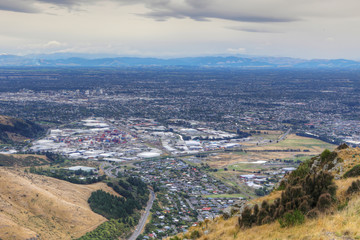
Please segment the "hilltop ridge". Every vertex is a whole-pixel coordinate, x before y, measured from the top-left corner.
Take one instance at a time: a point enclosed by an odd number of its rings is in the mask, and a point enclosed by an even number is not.
[[[360,62],[352,60],[342,59],[315,59],[309,60],[286,57],[265,57],[244,55],[228,56],[214,56],[192,57],[175,58],[135,57],[106,56],[86,54],[66,53],[68,54],[49,54],[21,56],[13,55],[0,55],[0,67],[18,66],[19,67],[65,67],[130,67],[167,67],[171,66],[176,67],[194,67],[249,68],[310,68],[341,68],[360,69]]]

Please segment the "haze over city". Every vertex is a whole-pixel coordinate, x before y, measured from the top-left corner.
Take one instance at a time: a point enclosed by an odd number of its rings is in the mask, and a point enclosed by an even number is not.
[[[356,30],[360,17],[358,13],[360,2],[355,0],[314,0],[310,1],[266,0],[242,1],[226,0],[138,0],[134,1],[124,0],[89,1],[51,0],[1,0],[0,5],[0,53],[21,55],[59,53],[80,53],[117,56],[158,57],[172,57],[245,54],[250,55],[295,57],[308,59],[315,58],[342,58],[358,60],[360,33]]]

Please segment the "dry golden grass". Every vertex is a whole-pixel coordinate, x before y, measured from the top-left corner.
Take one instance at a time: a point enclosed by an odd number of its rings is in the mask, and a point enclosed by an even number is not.
[[[255,204],[261,204],[264,200],[270,202],[268,203],[272,203],[276,198],[280,198],[281,196],[282,191],[274,191],[270,193],[270,194],[263,197],[254,199],[250,201],[250,203]]]
[[[116,194],[111,188],[107,187],[105,183],[100,183],[89,185],[77,185],[48,177],[31,174],[25,174],[20,170],[5,168],[0,168],[0,239],[26,239],[38,235],[43,239],[71,239],[75,237],[79,237],[87,232],[92,230],[105,221],[105,218],[92,212],[87,202],[91,192],[102,189],[111,193]]]
[[[9,156],[12,156],[16,158],[23,159],[27,157],[34,157],[46,160],[48,160],[48,158],[44,155],[28,154],[9,154]]]
[[[338,151],[338,156],[344,160],[344,172],[348,171],[349,170],[353,167],[358,164],[360,164],[360,148],[348,148],[340,151]]]
[[[12,120],[10,119],[13,119],[7,116],[1,115],[0,116],[0,124],[5,125],[14,126]]]

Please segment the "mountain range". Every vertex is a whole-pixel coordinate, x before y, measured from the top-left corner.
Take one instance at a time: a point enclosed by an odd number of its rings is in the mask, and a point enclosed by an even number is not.
[[[0,54],[0,67],[167,67],[171,66],[182,67],[208,67],[231,68],[254,68],[258,69],[265,68],[323,68],[355,69],[360,69],[360,61],[341,59],[317,59],[309,60],[293,58],[279,57],[257,57],[245,55],[243,56],[218,56],[196,57],[174,58],[151,58],[129,57],[117,57],[112,55],[106,56],[107,55],[66,54],[32,55],[20,56],[16,55]]]

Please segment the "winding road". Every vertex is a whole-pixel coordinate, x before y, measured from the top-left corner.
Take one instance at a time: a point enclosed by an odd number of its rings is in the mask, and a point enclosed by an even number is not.
[[[152,189],[148,189],[150,190],[150,198],[145,209],[145,211],[142,215],[138,224],[135,229],[135,230],[131,236],[128,240],[136,240],[136,238],[140,235],[146,224],[147,218],[149,217],[151,208],[152,208],[155,198],[155,194],[153,190]],[[116,176],[112,174],[112,170],[117,168],[115,167],[117,166],[112,166],[110,164],[106,163],[102,163],[100,166],[100,167],[108,177],[112,178],[116,178]],[[105,166],[111,166],[111,167],[107,169],[105,169]]]

